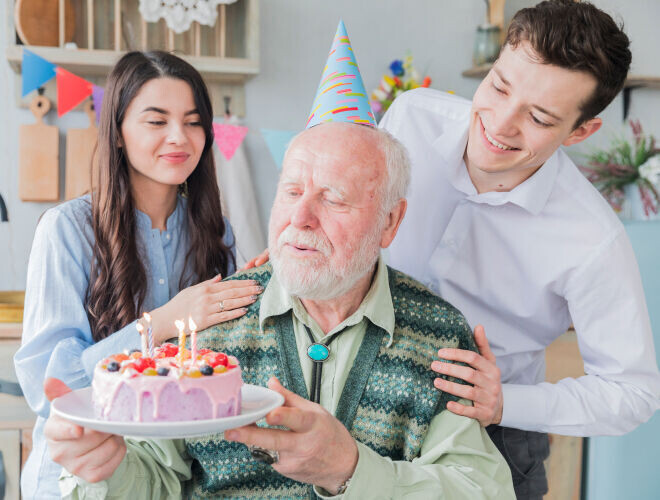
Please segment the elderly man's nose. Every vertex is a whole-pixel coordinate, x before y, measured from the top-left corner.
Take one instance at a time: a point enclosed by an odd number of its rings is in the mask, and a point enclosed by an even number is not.
[[[315,228],[318,223],[314,208],[314,202],[311,200],[303,197],[296,205],[291,218],[291,223],[298,228]]]

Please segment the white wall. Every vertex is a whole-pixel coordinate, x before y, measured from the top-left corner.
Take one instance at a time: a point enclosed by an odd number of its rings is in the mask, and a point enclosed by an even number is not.
[[[261,72],[246,85],[246,124],[250,129],[246,143],[260,206],[261,217],[265,228],[275,189],[278,172],[259,133],[260,128],[300,130],[304,125],[338,21],[343,17],[368,91],[376,87],[392,59],[404,57],[408,49],[413,54],[418,70],[432,77],[434,88],[453,91],[469,98],[478,86],[479,81],[461,77],[461,71],[470,66],[474,29],[484,19],[485,9],[482,0],[336,0],[263,0],[260,4],[261,28],[260,40]],[[0,191],[8,205],[10,223],[0,223],[0,289],[23,289],[30,246],[39,215],[53,204],[20,202],[17,195],[18,177],[18,124],[32,122],[30,111],[16,108],[13,72],[5,60],[0,60],[0,99],[3,103],[0,126]],[[596,4],[623,21],[632,40],[633,58],[633,73],[660,77],[658,20],[660,16],[660,0],[595,0]],[[660,90],[634,90],[630,116],[641,120],[646,129],[660,138]],[[622,129],[622,102],[619,96],[602,115],[605,122],[604,130],[581,145],[569,148],[569,153],[575,156],[594,147],[606,145],[610,137]],[[62,137],[68,127],[87,127],[86,117],[81,113],[72,112],[58,120],[52,112],[46,121],[59,125]],[[506,10],[507,18],[519,8],[535,4],[536,0],[508,0]],[[6,9],[0,7],[0,54],[5,52]],[[63,138],[59,148],[65,150]]]

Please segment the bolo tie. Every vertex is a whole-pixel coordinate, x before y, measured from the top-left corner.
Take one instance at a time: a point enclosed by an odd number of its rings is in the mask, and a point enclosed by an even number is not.
[[[326,342],[316,342],[311,332],[307,326],[303,325],[311,343],[307,349],[307,355],[313,362],[312,380],[310,392],[310,400],[316,403],[320,403],[320,397],[321,383],[323,363],[328,360],[330,353],[329,345],[334,340],[344,331],[338,333],[333,336]]]

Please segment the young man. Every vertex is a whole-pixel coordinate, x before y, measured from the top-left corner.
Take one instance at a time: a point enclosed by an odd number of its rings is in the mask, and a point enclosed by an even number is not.
[[[621,90],[631,61],[628,38],[608,15],[588,3],[562,0],[544,2],[515,14],[499,58],[474,95],[472,102],[425,88],[401,95],[380,123],[408,148],[412,162],[412,181],[407,215],[391,247],[389,264],[421,280],[462,311],[472,325],[483,324],[474,331],[482,356],[458,350],[440,350],[439,358],[467,362],[467,368],[434,361],[433,370],[469,381],[473,388],[436,379],[437,388],[475,402],[473,408],[450,402],[450,411],[479,419],[510,464],[518,498],[540,498],[548,490],[543,463],[549,452],[546,432],[583,436],[626,433],[648,419],[659,408],[660,383],[648,315],[635,258],[622,225],[607,204],[559,147],[579,143],[601,127],[598,115]],[[544,348],[574,324],[587,375],[553,384],[544,383]]]

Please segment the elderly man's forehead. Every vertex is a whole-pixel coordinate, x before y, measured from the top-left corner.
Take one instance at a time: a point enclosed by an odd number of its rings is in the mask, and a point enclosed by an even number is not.
[[[339,122],[327,122],[313,127],[304,131],[297,136],[291,146],[293,147],[303,145],[309,143],[314,143],[316,147],[321,147],[324,149],[329,149],[338,144],[343,145],[342,151],[348,148],[355,148],[360,151],[367,152],[373,152],[379,149],[379,139],[377,130],[372,127],[358,124]]]

